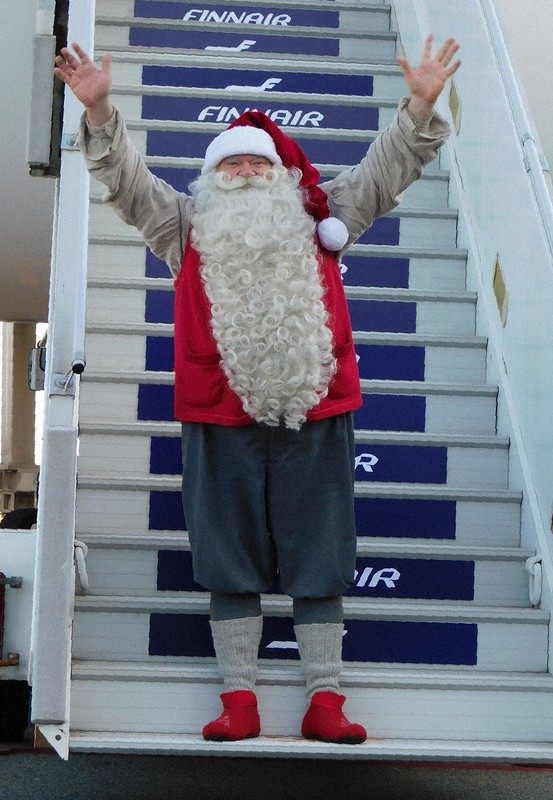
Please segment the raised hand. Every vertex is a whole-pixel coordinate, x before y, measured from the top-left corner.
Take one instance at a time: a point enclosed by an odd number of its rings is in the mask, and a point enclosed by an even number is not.
[[[409,91],[411,96],[408,107],[413,116],[420,118],[426,118],[431,116],[434,105],[444,87],[446,82],[459,68],[462,61],[458,60],[449,66],[460,46],[453,38],[448,38],[433,57],[431,51],[434,37],[430,34],[425,41],[420,64],[417,68],[412,68],[405,57],[398,57],[397,60],[401,67]]]
[[[104,56],[101,67],[97,67],[81,47],[74,42],[72,46],[74,53],[67,48],[62,48],[60,55],[56,56],[54,74],[66,84],[87,109],[87,116],[92,125],[100,126],[109,119],[113,111],[109,98],[112,84],[111,71],[111,65],[112,57],[109,53]]]

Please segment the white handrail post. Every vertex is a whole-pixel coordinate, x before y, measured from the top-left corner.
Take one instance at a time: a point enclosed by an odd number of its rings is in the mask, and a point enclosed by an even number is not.
[[[550,194],[543,174],[544,170],[531,126],[508,53],[495,8],[491,0],[480,0],[483,15],[490,33],[490,39],[503,79],[505,90],[524,154],[527,171],[529,175],[544,232],[552,257],[553,255],[553,208]]]
[[[40,479],[37,550],[31,650],[32,722],[46,726],[67,724],[69,716],[69,685],[74,594],[74,557],[76,478],[78,377],[73,369],[76,352],[83,352],[88,226],[88,176],[81,154],[74,148],[62,148],[61,173],[58,181],[52,250],[50,301],[43,458]],[[80,42],[85,49],[92,52],[94,24],[94,0],[70,0],[68,40]],[[68,141],[77,131],[82,108],[70,93],[66,93],[64,115],[64,141]],[[58,734],[52,743],[59,751],[65,747]]]

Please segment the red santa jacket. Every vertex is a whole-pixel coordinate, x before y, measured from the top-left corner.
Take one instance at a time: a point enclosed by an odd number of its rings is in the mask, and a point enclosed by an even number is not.
[[[221,359],[211,328],[211,308],[200,276],[200,256],[188,240],[184,252],[181,269],[175,283],[175,418],[182,421],[205,422],[234,427],[240,427],[255,423],[253,418],[244,411],[240,398],[229,386],[220,364]],[[319,260],[325,305],[329,314],[329,326],[333,335],[333,349],[337,364],[337,371],[329,387],[328,395],[307,414],[307,421],[313,421],[355,410],[361,406],[362,402],[356,356],[353,343],[350,318],[338,263],[332,254],[319,247]]]

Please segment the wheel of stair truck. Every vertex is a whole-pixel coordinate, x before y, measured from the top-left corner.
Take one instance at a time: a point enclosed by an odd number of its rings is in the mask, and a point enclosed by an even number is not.
[[[5,585],[0,581],[0,743],[14,743],[22,741],[29,723],[30,713],[30,688],[25,680],[17,680],[3,679],[2,672],[7,668],[18,663],[18,657],[11,653],[4,657],[2,650],[3,644],[5,596]],[[4,574],[0,572],[0,578],[5,579]]]
[[[30,716],[30,688],[26,681],[16,680],[0,680],[0,743],[17,743],[23,741],[29,724]]]

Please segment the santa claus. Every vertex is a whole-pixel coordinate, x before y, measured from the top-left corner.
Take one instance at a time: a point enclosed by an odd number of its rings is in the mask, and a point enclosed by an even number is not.
[[[182,422],[183,498],[196,580],[210,591],[210,621],[217,661],[224,683],[222,715],[202,729],[206,740],[237,740],[260,735],[255,689],[262,620],[260,595],[270,590],[278,579],[281,590],[292,598],[294,626],[306,683],[308,707],[300,730],[305,737],[353,745],[365,741],[366,730],[344,716],[340,682],[343,623],[342,594],[353,581],[356,545],[353,505],[353,413],[362,403],[349,316],[337,258],[379,216],[398,204],[401,192],[417,178],[448,136],[448,125],[434,110],[434,102],[460,62],[451,63],[459,45],[450,38],[433,57],[428,37],[419,68],[412,70],[405,58],[399,59],[411,95],[401,103],[396,117],[358,165],[319,187],[319,175],[299,146],[261,112],[247,112],[209,144],[201,174],[184,195],[151,174],[127,137],[123,120],[110,103],[110,55],[99,70],[77,44],[57,56],[55,72],[85,105],[80,144],[92,174],[109,188],[106,198],[125,221],[136,226],[151,249],[168,263],[175,276],[175,417]]]
[[[202,731],[207,739],[243,738],[259,731],[254,688],[262,621],[259,594],[268,591],[278,578],[282,590],[293,597],[295,629],[307,681],[312,710],[303,727],[303,734],[352,743],[365,740],[364,728],[345,722],[338,682],[343,631],[341,594],[353,580],[355,557],[352,474],[353,410],[362,404],[348,311],[335,252],[346,245],[348,230],[338,219],[330,219],[326,196],[317,185],[319,176],[298,146],[260,112],[248,112],[209,145],[200,178],[191,186],[193,200],[189,234],[175,288],[176,408],[183,425],[183,495],[197,581],[211,590],[211,625],[218,662],[225,680],[225,714]],[[326,727],[309,725],[324,700]]]

